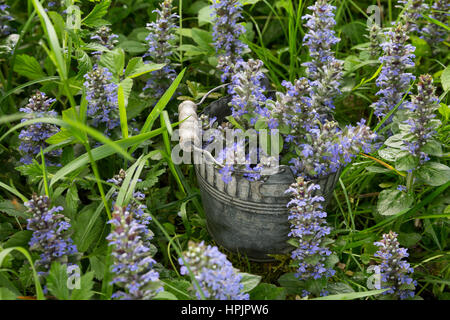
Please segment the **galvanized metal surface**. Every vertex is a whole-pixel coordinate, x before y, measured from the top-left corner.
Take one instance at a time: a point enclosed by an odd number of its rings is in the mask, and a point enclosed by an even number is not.
[[[287,204],[290,198],[284,193],[295,179],[289,167],[283,167],[280,173],[268,177],[262,181],[251,182],[241,176],[233,176],[231,182],[227,184],[224,183],[218,169],[211,165],[202,164],[194,166],[196,171],[206,216],[208,230],[210,234],[218,244],[233,252],[247,255],[250,260],[263,262],[274,260],[266,254],[288,254],[293,248],[287,244],[289,229]],[[326,200],[325,206],[330,199],[339,176],[337,173],[316,181],[321,187],[321,193]]]
[[[286,166],[281,166],[279,172],[271,175],[265,176],[259,181],[251,182],[241,175],[233,174],[232,179],[228,184],[224,183],[218,167],[212,164],[205,163],[194,165],[201,193],[206,216],[207,227],[210,234],[217,243],[230,251],[246,255],[250,260],[263,262],[274,260],[267,254],[287,254],[293,249],[287,242],[289,233],[288,210],[286,206],[291,198],[285,192],[295,179],[290,168]],[[180,138],[184,141],[196,142],[194,120],[197,120],[193,103],[183,102],[179,107],[180,121],[189,116],[191,121],[185,121],[180,126]],[[314,181],[322,188],[317,191],[325,197],[324,208],[329,201],[340,174],[339,172]]]

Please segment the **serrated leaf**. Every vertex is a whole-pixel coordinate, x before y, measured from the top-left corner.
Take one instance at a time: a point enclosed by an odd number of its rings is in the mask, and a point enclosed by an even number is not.
[[[389,190],[384,190],[380,192],[377,205],[377,210],[380,215],[387,216],[395,215],[396,214],[412,207],[414,200],[413,196],[405,192],[395,189],[387,189]]]
[[[20,247],[27,247],[30,240],[32,236],[32,231],[26,230],[21,230],[12,235],[3,245],[3,248]]]
[[[100,19],[102,18],[108,13],[108,9],[110,5],[111,0],[105,0],[100,3],[96,5],[93,9],[82,21],[82,23],[90,27],[96,27],[100,25],[103,25],[104,20]]]
[[[416,176],[425,183],[431,186],[440,186],[446,183],[450,180],[450,168],[443,164],[435,162],[427,162],[419,168],[416,172]]]
[[[123,74],[123,70],[125,66],[125,54],[122,48],[117,48],[113,50],[108,52],[103,53],[100,60],[100,64],[108,69],[117,79]]]
[[[85,51],[78,49],[76,51],[76,56],[78,63],[78,69],[80,74],[85,74],[89,71],[92,70],[92,64],[91,60],[89,56]]]
[[[192,288],[192,287],[191,283],[185,280],[181,279],[174,279],[172,280],[166,279],[162,281],[164,285],[164,290],[171,293],[181,300],[192,299],[191,295],[187,293],[190,288]]]
[[[105,261],[106,257],[102,256],[103,257],[96,256],[94,256],[89,258],[90,265],[92,270],[93,270],[95,276],[98,280],[102,280],[104,276],[105,270]]]
[[[67,270],[67,266],[61,264],[57,262],[53,262],[50,269],[49,274],[47,277],[47,287],[50,293],[60,300],[69,300],[69,290],[67,284],[68,277]]]
[[[94,272],[90,271],[92,272],[88,272],[82,276],[81,275],[80,282],[80,289],[74,289],[71,294],[71,300],[88,300],[94,295],[94,291],[92,290],[94,285],[93,276],[94,278]]]
[[[24,218],[25,219],[30,217],[27,213],[27,208],[22,205],[22,204],[18,203],[14,203],[11,201],[1,201],[0,204],[0,211],[12,216]]]
[[[13,70],[20,75],[27,77],[31,80],[35,80],[46,76],[42,69],[38,61],[33,57],[25,54],[21,54],[16,56],[16,61],[15,61]]]

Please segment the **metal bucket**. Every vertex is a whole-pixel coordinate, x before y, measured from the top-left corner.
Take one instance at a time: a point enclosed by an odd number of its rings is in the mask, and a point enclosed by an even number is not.
[[[277,173],[263,177],[258,181],[250,181],[238,174],[233,174],[231,182],[227,184],[223,182],[219,169],[216,165],[203,163],[194,165],[201,193],[205,213],[208,232],[217,243],[230,251],[247,256],[249,260],[263,262],[275,260],[267,254],[287,254],[294,248],[287,243],[289,230],[288,211],[287,204],[291,198],[285,192],[296,179],[288,166],[280,166]],[[318,191],[325,199],[324,207],[329,201],[339,176],[338,172],[314,181],[322,187]],[[180,115],[180,120],[186,119],[186,115],[196,119],[194,103],[185,102],[179,107]],[[194,130],[188,130],[188,125],[180,129],[180,144],[195,140],[195,134],[189,135]]]

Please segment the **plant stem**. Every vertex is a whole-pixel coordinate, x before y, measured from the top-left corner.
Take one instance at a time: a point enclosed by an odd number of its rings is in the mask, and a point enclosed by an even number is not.
[[[108,202],[107,202],[102,184],[101,177],[100,177],[97,165],[93,157],[90,146],[88,141],[85,145],[86,150],[88,154],[89,160],[95,176],[100,194],[106,211],[109,219],[109,220],[113,219],[110,211]]]

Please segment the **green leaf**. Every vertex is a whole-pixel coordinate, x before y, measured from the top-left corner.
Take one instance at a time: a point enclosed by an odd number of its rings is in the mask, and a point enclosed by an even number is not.
[[[396,160],[395,164],[395,168],[398,170],[406,171],[411,170],[417,167],[419,163],[419,158],[409,154],[406,155],[401,157]]]
[[[395,189],[388,189],[380,192],[377,205],[377,209],[378,213],[384,216],[389,216],[394,215],[407,209],[411,208],[414,202],[413,196],[405,192]]]
[[[88,250],[91,245],[98,239],[101,234],[103,230],[103,219],[99,218],[101,212],[104,207],[102,202],[84,208],[72,223],[74,232],[73,236],[73,240],[77,247],[80,252],[84,252]],[[113,191],[109,191],[105,199],[109,199]]]
[[[351,300],[380,294],[384,292],[389,289],[382,289],[378,290],[374,290],[363,292],[358,292],[346,293],[334,295],[330,295],[328,296],[311,299],[312,300]]]
[[[435,162],[427,162],[416,171],[416,176],[425,183],[431,186],[440,186],[450,181],[450,168],[443,164]]]
[[[90,265],[92,270],[93,270],[95,276],[98,280],[102,280],[104,275],[105,269],[105,261],[106,257],[102,256],[94,256],[89,258]]]
[[[31,80],[35,80],[40,78],[45,77],[45,74],[36,58],[25,54],[20,55],[16,56],[16,61],[15,61],[13,70],[20,75],[28,78]]]
[[[72,134],[69,130],[63,129],[62,130],[58,132],[46,140],[45,140],[48,144],[52,145],[61,143],[66,141],[69,140],[75,141],[75,140]]]
[[[126,107],[128,98],[129,97],[125,98],[124,90],[124,86],[121,82],[118,87],[118,105],[119,111],[120,125],[123,139],[128,137],[128,129],[127,116]],[[130,79],[125,79],[131,81],[131,86],[132,84],[132,80]]]
[[[173,294],[169,292],[165,291],[161,291],[160,293],[159,291],[155,297],[153,297],[153,300],[178,300],[178,298]]]
[[[439,142],[435,140],[429,140],[421,149],[421,151],[425,152],[425,153],[433,156],[442,157],[443,154],[442,149],[442,144]]]
[[[260,282],[262,277],[260,276],[247,273],[243,273],[241,272],[239,273],[242,277],[242,278],[240,282],[243,286],[242,292],[248,292],[255,288]]]
[[[403,140],[403,134],[396,134],[394,135],[389,137],[384,143],[386,145],[395,148],[399,149],[400,148],[404,145]]]
[[[212,7],[213,6],[206,6],[204,7],[198,11],[198,24],[200,27],[209,23],[212,23],[213,18],[212,14],[214,11]]]
[[[67,80],[67,70],[65,60],[62,53],[63,53],[55,30],[45,10],[39,0],[32,0],[34,6],[39,15],[41,23],[50,46],[51,50],[51,57],[57,68],[60,76],[63,81]]]
[[[410,35],[410,37],[412,44],[415,48],[414,55],[418,57],[426,57],[431,55],[431,49],[429,45],[426,40],[423,39],[413,35]]]
[[[6,200],[0,202],[0,212],[3,212],[15,217],[20,217],[25,219],[29,218],[26,207],[25,208],[22,204],[16,203],[11,202],[13,201]]]
[[[13,251],[17,251],[23,254],[26,258],[31,267],[33,274],[34,281],[36,290],[36,295],[38,300],[43,300],[45,299],[39,279],[36,271],[34,265],[33,261],[28,251],[22,247],[11,247],[13,248],[9,248],[2,250],[0,247],[0,268],[4,262],[5,258]]]
[[[365,168],[367,171],[375,173],[388,173],[392,170],[390,170],[384,167],[378,166],[369,166]]]
[[[54,185],[58,181],[75,170],[79,169],[89,163],[88,153],[85,153],[69,163],[55,173],[51,179],[50,186]],[[161,128],[152,131],[116,141],[115,142],[118,146],[125,149],[131,146],[140,144],[145,141],[162,133],[163,130]],[[95,161],[105,158],[111,155],[116,153],[115,149],[108,145],[103,145],[92,150],[92,155]]]
[[[151,64],[153,63],[146,64],[144,63],[142,58],[140,57],[135,57],[130,60],[125,71],[125,77],[130,78],[134,78],[152,71],[158,70],[165,66],[165,64]]]
[[[212,45],[213,39],[212,40],[212,35],[210,32],[196,28],[192,28],[192,39],[201,47],[209,51],[213,51],[214,49]]]
[[[278,279],[278,283],[283,287],[286,288],[288,294],[301,294],[303,289],[304,288],[302,283],[295,277],[295,273],[285,273]]]
[[[47,277],[47,287],[50,293],[60,300],[69,300],[69,290],[67,284],[68,277],[67,270],[67,266],[57,262],[53,262],[51,266],[49,274]]]
[[[266,119],[262,118],[261,118],[257,120],[255,124],[255,128],[256,130],[267,129],[268,127],[268,125]]]
[[[450,66],[447,66],[444,70],[441,75],[441,83],[444,91],[448,91],[450,88]]]
[[[399,155],[402,151],[401,149],[392,148],[388,147],[389,148],[380,149],[378,152],[379,156],[385,160],[388,161],[395,161]]]
[[[355,292],[352,287],[351,287],[346,283],[342,282],[338,282],[336,283],[332,283],[328,284],[327,289],[328,292],[332,295],[340,294],[349,293]]]
[[[94,285],[93,276],[94,278],[94,272],[90,271],[92,272],[88,272],[82,276],[81,275],[80,282],[80,289],[74,289],[72,292],[71,296],[71,300],[90,300],[93,295],[94,295],[94,291],[92,290]]]
[[[90,58],[88,54],[84,51],[80,49],[77,49],[76,52],[76,57],[78,62],[78,66],[79,74],[85,74],[89,71],[92,70],[92,63]]]
[[[283,300],[286,298],[287,292],[286,288],[278,287],[272,284],[265,283],[261,283],[253,289],[250,293],[250,296],[251,300]]]
[[[16,196],[22,200],[22,202],[26,202],[29,200],[21,194],[18,190],[13,187],[11,187],[0,181],[0,188],[6,189],[8,191]]]
[[[450,117],[450,106],[449,106],[445,104],[441,103],[439,108],[438,110],[439,112],[447,122]]]
[[[145,44],[141,42],[132,40],[128,40],[120,43],[121,44],[117,47],[124,49],[127,52],[133,54],[138,54],[146,52],[148,50],[148,46]]]
[[[123,70],[125,66],[125,54],[122,48],[115,48],[114,50],[107,52],[103,53],[100,60],[100,64],[108,69],[117,79],[123,74]]]
[[[109,6],[111,1],[109,0],[104,0],[95,6],[93,10],[82,20],[82,23],[90,27],[97,27],[103,25],[104,25],[104,20],[100,19],[102,18],[107,14]]]
[[[186,68],[184,68],[163,95],[152,110],[146,120],[140,132],[145,133],[151,129],[155,120],[159,117],[160,114],[164,109],[171,98],[175,92],[184,75]],[[133,148],[133,152],[134,150],[136,148]]]
[[[398,236],[398,240],[401,245],[405,247],[411,247],[417,244],[421,239],[422,238],[420,234],[418,233],[411,233],[399,232]]]
[[[188,289],[192,287],[191,283],[190,282],[183,279],[164,279],[162,281],[164,285],[164,290],[171,293],[177,297],[177,299],[184,300],[188,299],[188,300],[192,299],[191,295],[188,294]]]
[[[17,297],[15,293],[8,289],[3,287],[1,287],[0,290],[0,301],[3,300],[16,300],[16,296]]]
[[[21,230],[23,231],[19,231],[14,234],[3,244],[3,248],[20,247],[27,247],[30,240],[32,236],[32,231],[26,230]]]

